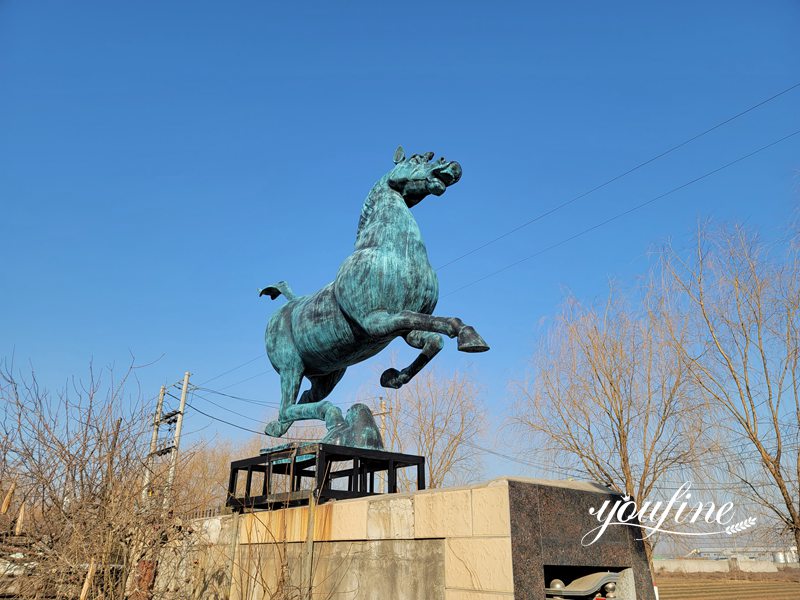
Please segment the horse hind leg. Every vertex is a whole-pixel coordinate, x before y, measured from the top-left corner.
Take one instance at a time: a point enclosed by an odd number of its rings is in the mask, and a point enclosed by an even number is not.
[[[436,333],[414,330],[407,334],[404,339],[411,346],[422,350],[416,359],[408,366],[400,371],[390,367],[381,375],[380,382],[381,386],[388,388],[398,389],[409,381],[422,370],[443,347],[443,340],[441,335]]]
[[[458,339],[458,350],[465,352],[483,352],[489,350],[489,346],[475,330],[456,317],[442,317],[409,311],[402,311],[398,313],[392,313],[382,310],[373,312],[358,321],[368,334],[380,337],[395,335],[401,335],[405,332],[416,330],[441,334]]]
[[[311,388],[303,392],[297,404],[304,404],[318,402],[324,400],[332,391],[342,378],[347,369],[341,369],[328,374],[308,377],[311,383]]]

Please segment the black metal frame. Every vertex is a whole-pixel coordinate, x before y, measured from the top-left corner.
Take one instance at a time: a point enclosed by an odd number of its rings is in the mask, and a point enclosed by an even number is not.
[[[343,499],[379,495],[375,488],[375,473],[387,472],[387,493],[395,493],[397,489],[397,470],[414,466],[417,472],[417,490],[425,490],[425,458],[420,456],[319,443],[293,443],[274,451],[266,451],[260,456],[233,461],[231,465],[226,506],[239,513],[247,509],[272,509],[307,504],[312,493],[318,503],[333,499]],[[273,492],[273,473],[290,477],[290,492]],[[240,472],[246,475],[244,496],[236,496],[236,489]],[[254,472],[263,474],[263,482],[260,490],[252,490]],[[332,480],[347,478],[347,490],[332,489]],[[350,467],[340,470],[332,470],[334,463],[350,462]],[[313,479],[311,489],[303,487],[304,479]]]

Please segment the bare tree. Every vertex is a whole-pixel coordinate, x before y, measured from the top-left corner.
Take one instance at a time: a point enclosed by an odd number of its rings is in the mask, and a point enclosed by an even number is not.
[[[727,443],[727,471],[743,484],[749,495],[772,513],[800,547],[800,391],[800,251],[796,237],[771,247],[741,227],[712,231],[700,230],[694,255],[690,260],[683,260],[673,248],[666,254],[666,268],[683,294],[683,307],[691,318],[690,335],[676,344],[692,380],[715,416],[716,430]]]
[[[181,504],[186,505],[194,504],[204,510],[221,508],[226,504],[231,461],[247,457],[256,456],[265,445],[264,438],[255,435],[241,441],[235,441],[220,437],[209,440],[199,440],[189,445],[177,473],[175,484],[175,492]]]
[[[451,377],[442,377],[432,368],[420,374],[398,390],[388,390],[384,392],[388,410],[386,447],[394,451],[417,454],[426,456],[428,487],[433,488],[473,481],[480,477],[481,469],[480,457],[474,446],[482,432],[486,419],[485,411],[479,399],[480,395],[478,386],[468,375],[456,372]]]
[[[648,285],[639,310],[631,309],[613,290],[606,304],[598,309],[569,299],[535,356],[531,382],[520,384],[512,422],[542,450],[553,452],[562,468],[576,469],[634,499],[640,507],[670,469],[690,461],[695,451],[693,430],[699,423],[699,412],[690,395],[688,373],[674,348],[672,334],[681,337],[684,326],[659,295]],[[646,543],[648,558],[652,555],[651,545]]]
[[[148,447],[149,411],[125,388],[130,389],[130,370],[119,380],[111,372],[90,373],[86,384],[74,380],[70,388],[55,395],[40,387],[35,377],[20,378],[11,367],[1,370],[2,441],[3,491],[14,490],[5,515],[0,515],[0,526],[18,535],[8,539],[24,555],[22,575],[16,579],[19,598],[121,598],[134,591],[143,560],[153,564],[154,550],[173,537],[182,535],[181,517],[189,507],[173,502],[167,512],[161,502],[143,502],[141,498]]]

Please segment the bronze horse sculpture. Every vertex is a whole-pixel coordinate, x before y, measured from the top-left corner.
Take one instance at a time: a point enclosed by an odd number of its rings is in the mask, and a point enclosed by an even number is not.
[[[379,353],[396,337],[403,337],[407,344],[422,351],[413,362],[401,370],[389,368],[380,377],[381,386],[398,389],[413,378],[443,347],[442,334],[457,339],[459,351],[482,352],[490,348],[477,332],[458,318],[432,315],[438,300],[438,279],[430,263],[420,231],[410,209],[430,194],[439,196],[460,179],[462,172],[459,163],[441,158],[433,163],[433,152],[406,158],[401,146],[394,155],[395,166],[373,186],[363,206],[356,236],[355,250],[341,265],[334,281],[309,296],[296,296],[284,281],[263,288],[259,293],[275,299],[281,294],[289,300],[270,318],[265,337],[267,354],[281,381],[281,400],[278,419],[267,424],[265,434],[275,437],[283,436],[295,421],[309,419],[325,420],[329,433],[325,439],[334,443],[380,447],[382,443],[374,438],[354,440],[343,433],[357,421],[373,420],[364,405],[354,405],[345,421],[339,408],[325,400],[343,376],[347,368]],[[311,387],[297,399],[303,377],[310,381]]]

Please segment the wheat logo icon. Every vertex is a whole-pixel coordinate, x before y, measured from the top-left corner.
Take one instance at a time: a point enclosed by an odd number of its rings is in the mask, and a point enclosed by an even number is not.
[[[734,524],[730,525],[725,528],[725,533],[729,535],[735,534],[754,526],[756,523],[756,518],[750,516],[749,518]]]

